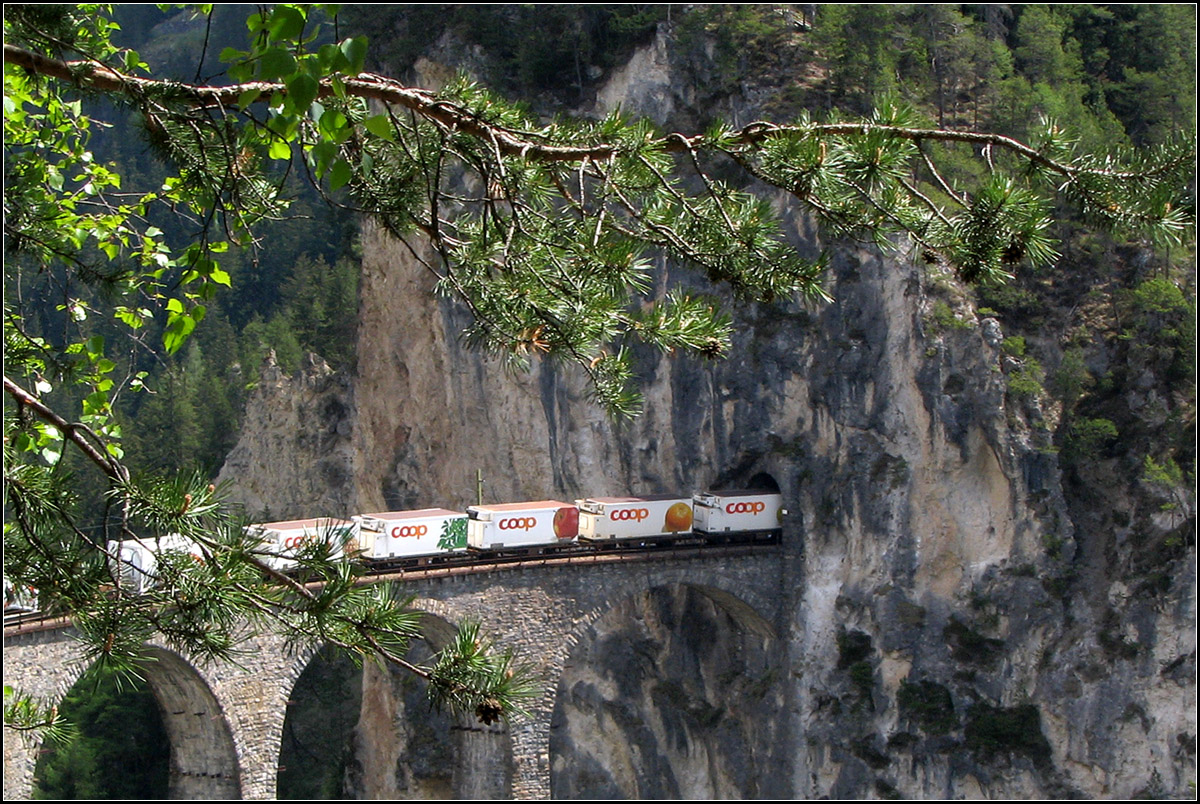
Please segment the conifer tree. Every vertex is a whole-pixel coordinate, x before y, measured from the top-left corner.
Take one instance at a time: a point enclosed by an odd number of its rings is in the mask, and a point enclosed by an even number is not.
[[[823,259],[805,260],[788,245],[770,199],[713,177],[734,170],[790,195],[832,235],[912,248],[925,260],[948,264],[967,282],[1000,283],[1023,261],[1046,266],[1056,254],[1050,231],[1055,205],[1065,201],[1092,223],[1169,244],[1191,238],[1194,137],[1188,134],[1145,151],[1084,152],[1051,120],[1026,142],[997,134],[937,128],[903,103],[884,101],[863,119],[800,119],[670,134],[617,114],[591,122],[540,120],[465,79],[434,92],[365,72],[366,40],[328,38],[337,7],[280,4],[250,15],[246,48],[224,51],[229,84],[186,84],[157,78],[138,53],[112,45],[112,15],[106,6],[7,6],[5,25],[6,286],[19,301],[37,270],[56,276],[62,302],[52,321],[36,322],[18,302],[6,307],[5,575],[40,589],[46,605],[71,614],[93,658],[131,667],[146,636],[156,631],[187,654],[220,659],[236,651],[233,624],[246,617],[287,634],[402,663],[405,645],[418,633],[416,616],[385,589],[356,585],[355,569],[316,546],[302,557],[299,577],[272,570],[203,476],[137,476],[127,468],[112,405],[143,381],[122,356],[131,348],[179,352],[205,317],[217,290],[232,283],[226,254],[254,248],[260,226],[287,213],[284,175],[306,177],[403,238],[446,293],[472,312],[471,342],[522,362],[539,356],[570,361],[589,377],[596,400],[618,417],[637,414],[629,354],[634,343],[720,358],[730,347],[730,322],[713,300],[677,291],[656,299],[648,277],[652,256],[665,255],[750,300],[824,300]],[[491,721],[514,713],[531,683],[512,658],[469,630],[431,668],[415,668],[442,702]],[[142,122],[143,135],[172,170],[161,186],[135,188],[92,154],[88,136],[102,124],[84,101],[99,97],[133,111]],[[204,561],[166,557],[147,606],[116,584],[108,539],[181,533],[199,545]],[[115,513],[102,533],[81,528],[61,455],[77,451],[108,486],[107,504]],[[1050,74],[1063,69],[1061,47],[1030,35],[1018,56]],[[980,162],[978,185],[956,186],[938,165],[947,154]],[[842,44],[866,91],[892,82]],[[172,244],[152,221],[166,213],[185,223],[189,241]]]

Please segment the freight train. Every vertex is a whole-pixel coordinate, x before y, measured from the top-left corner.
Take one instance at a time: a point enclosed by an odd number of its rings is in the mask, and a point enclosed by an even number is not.
[[[4,593],[4,612],[5,616],[30,613],[38,611],[37,591],[34,587],[11,582],[5,575],[3,579]]]
[[[687,544],[778,541],[785,512],[780,493],[750,490],[699,493],[688,497],[669,495],[585,498],[572,503],[554,500],[470,506],[463,512],[437,508],[356,515],[347,520],[306,519],[248,525],[247,532],[257,538],[269,567],[285,572],[295,567],[298,549],[318,540],[328,543],[331,555],[361,562],[373,570],[407,569],[428,566],[484,563],[558,553],[577,554],[609,550],[656,549]],[[120,558],[116,573],[123,588],[140,593],[154,583],[157,554],[164,549],[201,555],[179,535],[159,539],[135,539],[109,543],[109,554]]]

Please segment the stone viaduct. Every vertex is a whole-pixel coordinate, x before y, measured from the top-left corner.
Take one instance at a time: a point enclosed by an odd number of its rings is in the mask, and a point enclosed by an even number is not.
[[[436,646],[439,631],[444,635],[465,618],[479,620],[486,634],[534,663],[545,682],[543,695],[526,706],[531,715],[490,739],[504,742],[507,769],[501,795],[518,799],[549,799],[551,720],[559,683],[581,633],[620,602],[658,587],[685,586],[705,596],[731,616],[739,628],[794,644],[788,637],[795,592],[787,570],[793,551],[786,533],[782,545],[655,552],[632,561],[600,556],[591,562],[555,565],[548,562],[501,565],[493,571],[455,574],[433,571],[405,576],[405,591],[416,596],[415,608],[428,613],[427,639]],[[251,637],[240,665],[195,666],[160,644],[146,644],[153,659],[146,677],[158,701],[171,742],[171,798],[274,799],[286,707],[295,683],[319,646],[289,651],[281,638],[270,634]],[[60,700],[85,670],[69,626],[5,634],[4,683],[46,700]],[[5,739],[4,799],[30,798],[38,742],[28,738]],[[463,762],[490,763],[489,750],[464,752]],[[480,766],[466,772],[495,776],[495,770]]]

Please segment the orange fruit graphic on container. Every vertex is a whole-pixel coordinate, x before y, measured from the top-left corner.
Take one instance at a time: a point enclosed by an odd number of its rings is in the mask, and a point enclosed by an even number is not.
[[[692,526],[693,516],[691,507],[687,503],[679,502],[671,506],[667,511],[664,524],[664,532],[675,533],[690,530]]]

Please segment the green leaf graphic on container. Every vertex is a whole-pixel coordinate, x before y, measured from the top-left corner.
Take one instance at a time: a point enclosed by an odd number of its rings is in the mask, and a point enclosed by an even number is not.
[[[437,545],[439,550],[452,550],[465,548],[467,544],[467,518],[454,518],[443,520],[442,532]]]

